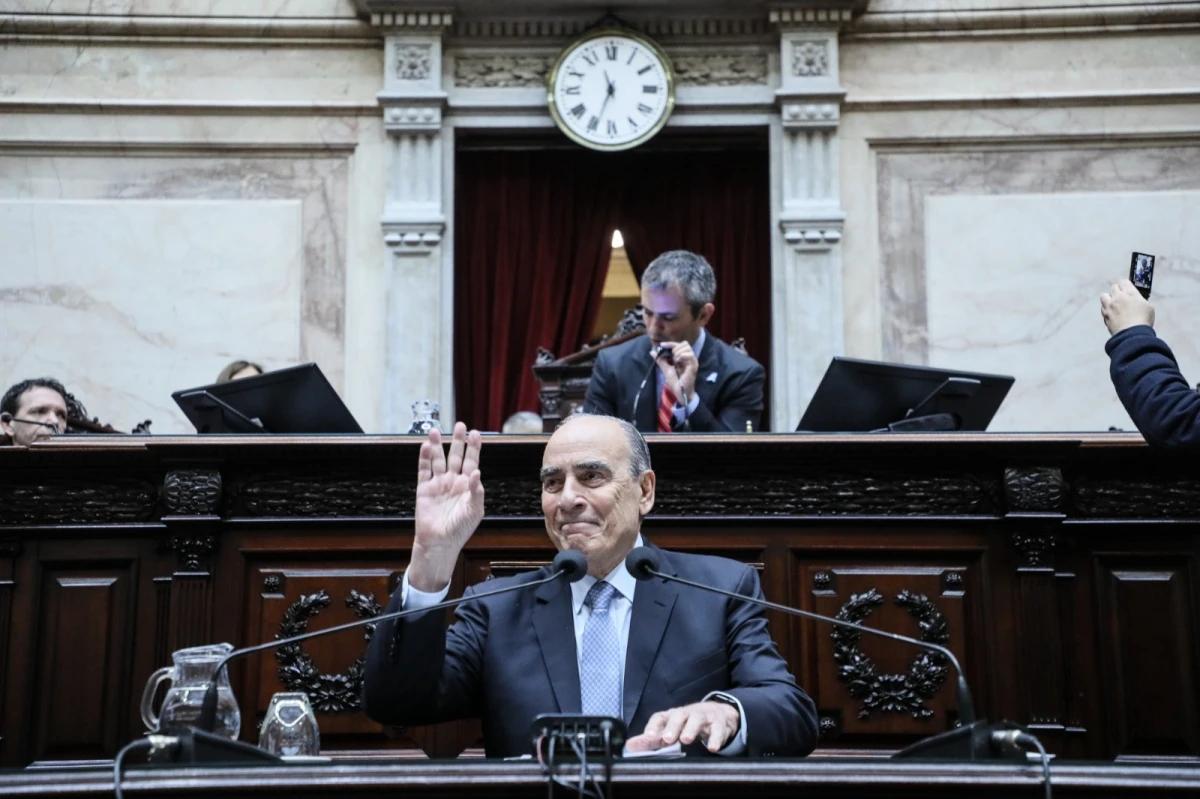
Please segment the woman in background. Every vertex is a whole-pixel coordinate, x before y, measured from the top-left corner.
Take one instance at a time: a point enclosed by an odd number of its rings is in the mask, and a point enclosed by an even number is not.
[[[264,373],[263,368],[255,363],[244,360],[235,360],[222,369],[215,382],[218,384],[225,383],[238,379],[260,375]]]

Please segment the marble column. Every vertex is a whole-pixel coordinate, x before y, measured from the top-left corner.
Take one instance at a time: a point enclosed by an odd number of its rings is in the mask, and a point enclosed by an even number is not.
[[[412,402],[427,399],[440,403],[443,428],[453,419],[453,252],[447,237],[453,163],[453,133],[442,121],[447,95],[442,86],[442,35],[452,21],[449,13],[376,14],[372,19],[385,33],[385,77],[383,90],[378,95],[388,139],[388,172],[382,231],[387,248],[386,374],[381,409],[381,427],[384,432],[406,432],[412,422]]]
[[[839,198],[838,124],[843,93],[838,77],[838,29],[850,12],[776,9],[770,17],[780,30],[780,87],[775,95],[780,114],[771,131],[772,192],[774,223],[773,260],[772,429],[779,432],[794,429],[833,356],[843,352],[843,308],[841,242],[844,217]]]

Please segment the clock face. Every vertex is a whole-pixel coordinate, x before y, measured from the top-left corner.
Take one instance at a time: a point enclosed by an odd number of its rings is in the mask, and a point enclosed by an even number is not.
[[[633,147],[649,139],[663,127],[674,106],[674,79],[668,58],[653,42],[624,32],[602,31],[570,45],[561,55],[550,77],[549,106],[556,123],[569,137],[586,146],[602,150],[621,150]]]

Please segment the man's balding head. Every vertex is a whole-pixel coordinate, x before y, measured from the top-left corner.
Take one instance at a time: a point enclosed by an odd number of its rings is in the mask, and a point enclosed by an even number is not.
[[[553,434],[545,449],[541,473],[543,509],[547,533],[559,550],[576,549],[588,557],[589,573],[598,578],[606,576],[632,549],[640,528],[641,520],[654,505],[655,475],[651,469],[648,449],[640,433],[630,423],[612,417],[577,414],[567,418]]]

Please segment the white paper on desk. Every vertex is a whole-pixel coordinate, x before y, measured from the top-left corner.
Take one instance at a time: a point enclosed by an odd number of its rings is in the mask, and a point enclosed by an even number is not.
[[[681,745],[678,741],[673,744],[653,750],[630,752],[626,746],[622,755],[624,759],[669,759],[686,757],[686,753],[682,752]]]

